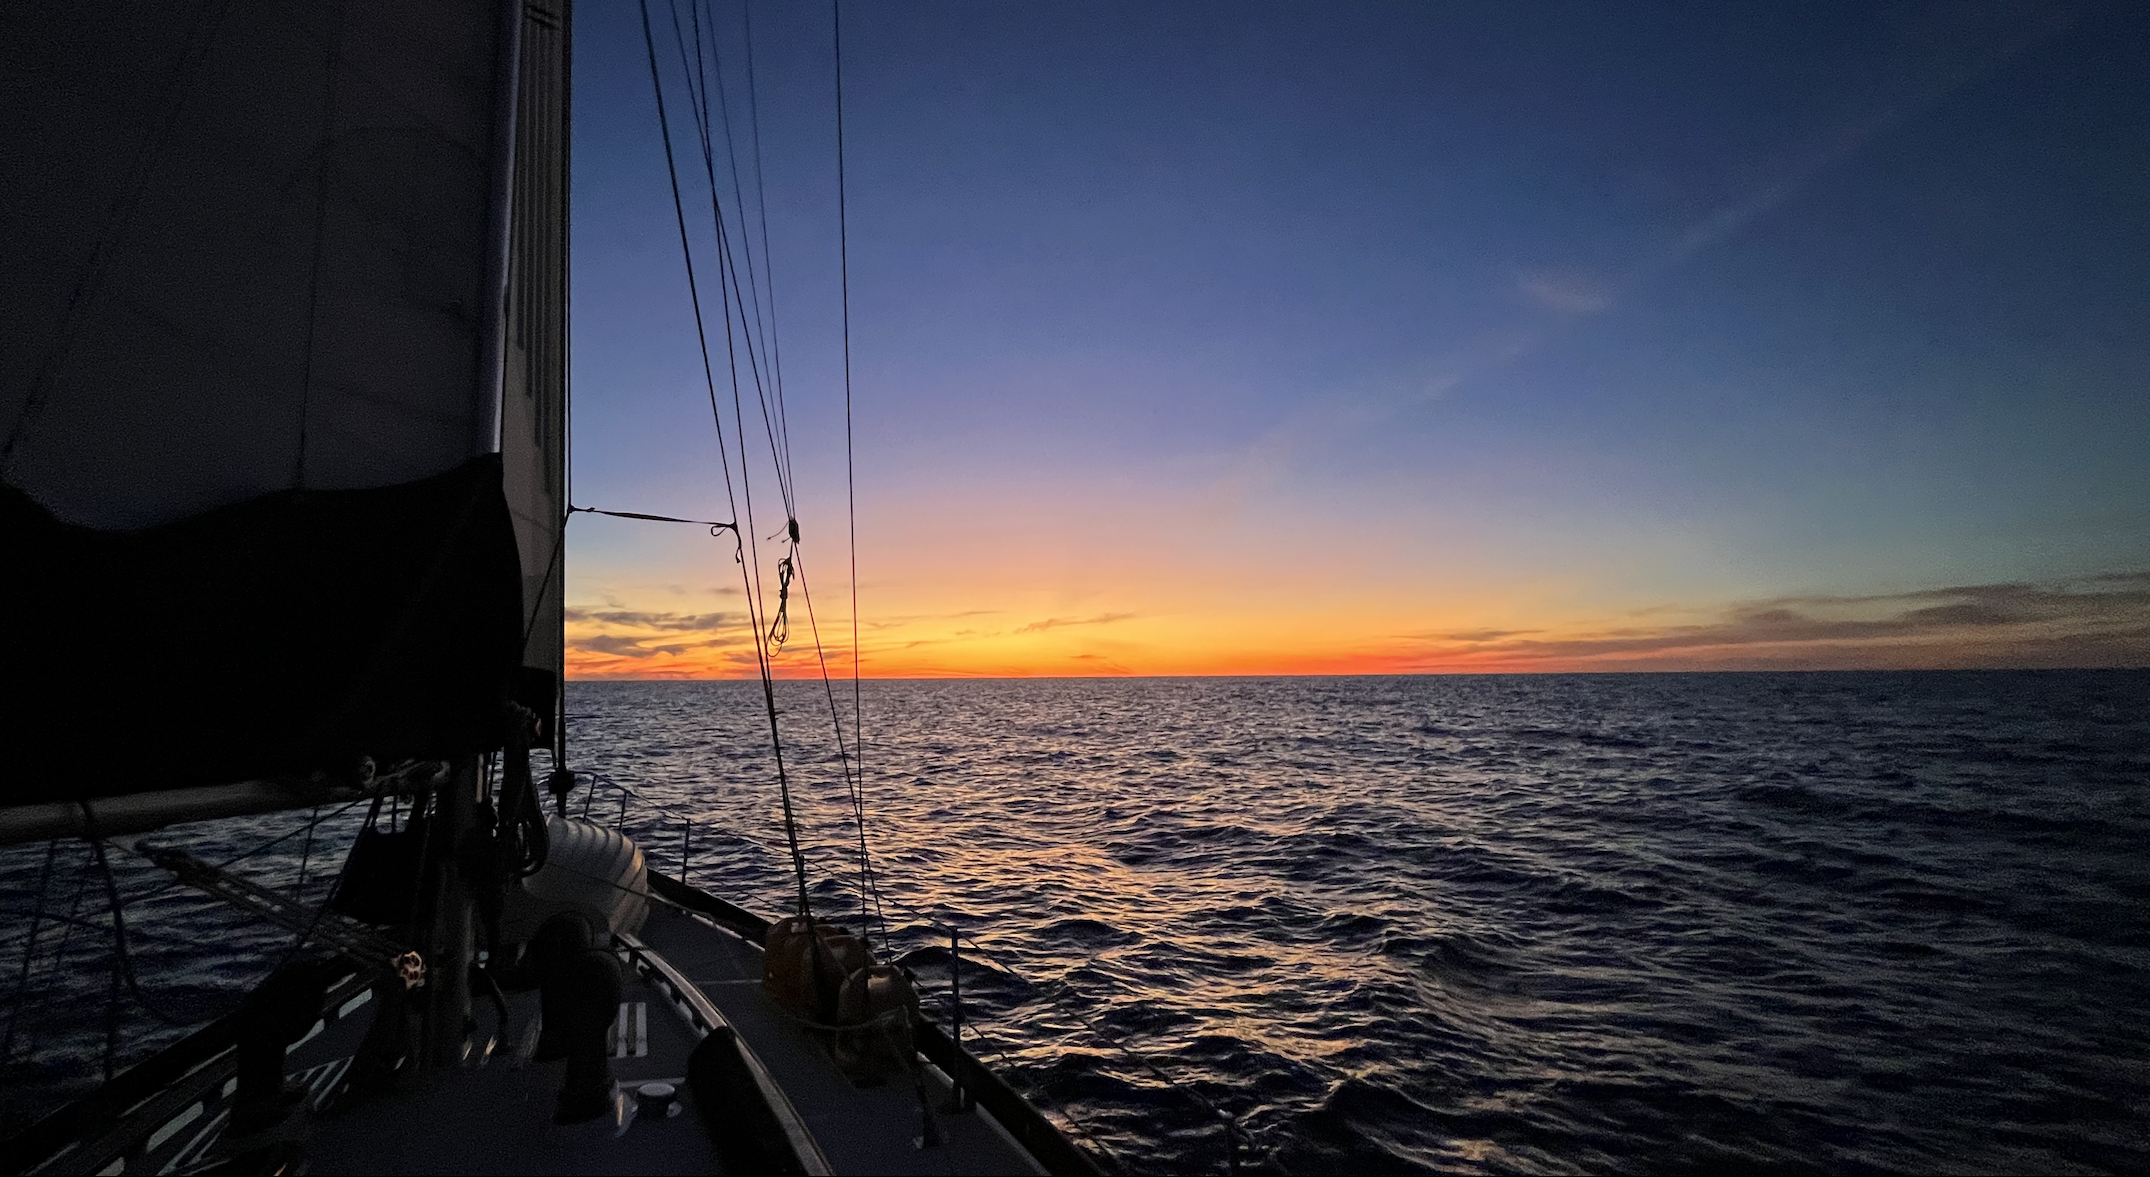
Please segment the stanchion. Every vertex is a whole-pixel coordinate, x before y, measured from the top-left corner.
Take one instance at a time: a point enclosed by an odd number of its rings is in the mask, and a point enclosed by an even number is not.
[[[960,931],[951,923],[949,929],[951,954],[950,965],[951,1000],[951,1041],[956,1045],[959,1059],[961,1057],[963,1014],[960,983]],[[967,1112],[973,1108],[972,1097],[963,1084],[960,1074],[951,1074],[950,1111]]]

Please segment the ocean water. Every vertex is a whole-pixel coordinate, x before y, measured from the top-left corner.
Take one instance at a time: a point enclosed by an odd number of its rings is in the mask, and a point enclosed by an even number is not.
[[[2150,1153],[2150,672],[1899,673],[866,682],[863,811],[890,945],[944,1010],[950,923],[964,932],[962,983],[976,1048],[1127,1171],[1224,1171],[1229,1114],[1243,1167],[1291,1171],[1786,1171],[2143,1172]],[[588,816],[625,823],[658,866],[770,914],[797,903],[757,683],[586,683],[570,687],[574,768],[594,773]],[[0,1111],[10,1122],[95,1079],[103,1057],[111,937],[101,874],[78,844],[0,854],[7,913],[0,965],[20,992]],[[178,1022],[228,1004],[285,941],[116,860],[140,988]],[[821,683],[779,684],[780,726],[816,911],[859,921],[857,836]],[[285,816],[171,835],[227,855],[298,826]],[[123,999],[116,1062],[177,1033]],[[37,893],[75,914],[23,955],[24,912]],[[315,879],[348,840],[355,812],[321,823],[309,861]],[[269,881],[295,883],[299,838],[244,861]],[[57,935],[72,936],[74,965],[51,965]]]

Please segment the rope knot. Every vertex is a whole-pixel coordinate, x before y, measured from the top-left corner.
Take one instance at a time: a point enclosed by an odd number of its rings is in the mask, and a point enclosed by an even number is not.
[[[779,605],[768,632],[769,639],[775,646],[782,646],[788,638],[788,590],[794,574],[793,558],[788,556],[778,563],[779,593]],[[793,523],[794,535],[797,526]]]

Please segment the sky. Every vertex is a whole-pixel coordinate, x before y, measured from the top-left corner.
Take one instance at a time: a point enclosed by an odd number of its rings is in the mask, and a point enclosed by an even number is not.
[[[785,453],[801,539],[778,672],[851,674],[854,586],[860,673],[869,677],[2150,666],[2150,14],[2125,4],[1856,3],[1847,5],[847,3],[842,11],[844,198],[839,218],[831,6],[775,0],[650,10],[713,364],[705,379],[639,8],[616,0],[580,0],[575,9],[572,348],[574,500],[582,506],[725,522],[754,511],[752,567],[773,612],[786,515],[772,453]],[[748,599],[732,540],[702,528],[577,515],[568,540],[570,672],[581,677],[738,677],[757,673]],[[735,413],[709,201],[712,171],[755,323]],[[740,162],[736,197],[720,122],[705,169],[673,15],[688,42],[698,15]],[[843,263],[848,261],[853,516],[847,508]]]

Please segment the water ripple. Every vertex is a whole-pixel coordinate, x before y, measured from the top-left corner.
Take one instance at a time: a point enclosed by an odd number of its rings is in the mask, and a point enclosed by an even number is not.
[[[896,952],[935,992],[946,984],[950,950],[927,921],[955,921],[994,955],[963,947],[965,1005],[1027,1085],[1137,1171],[1221,1171],[1223,1134],[1208,1113],[1089,1030],[1113,1033],[1244,1124],[1258,1157],[1294,1172],[1783,1170],[2140,1171],[2150,1167],[2150,1030],[2140,1017],[2150,951],[2150,673],[2039,672],[866,683],[868,816]],[[678,869],[686,818],[693,880],[770,912],[792,896],[756,685],[731,683],[573,684],[575,765],[630,785],[645,798],[624,819],[660,868]],[[819,906],[857,920],[855,834],[818,684],[783,683],[779,695]],[[201,1002],[252,977],[245,937],[191,964],[181,948],[218,917],[203,904],[167,899],[161,922],[138,916],[146,947]],[[37,1081],[82,1071],[96,1046],[47,1034]],[[19,896],[34,881],[42,847],[0,855],[0,883]],[[592,816],[617,817],[618,798],[600,790]]]

